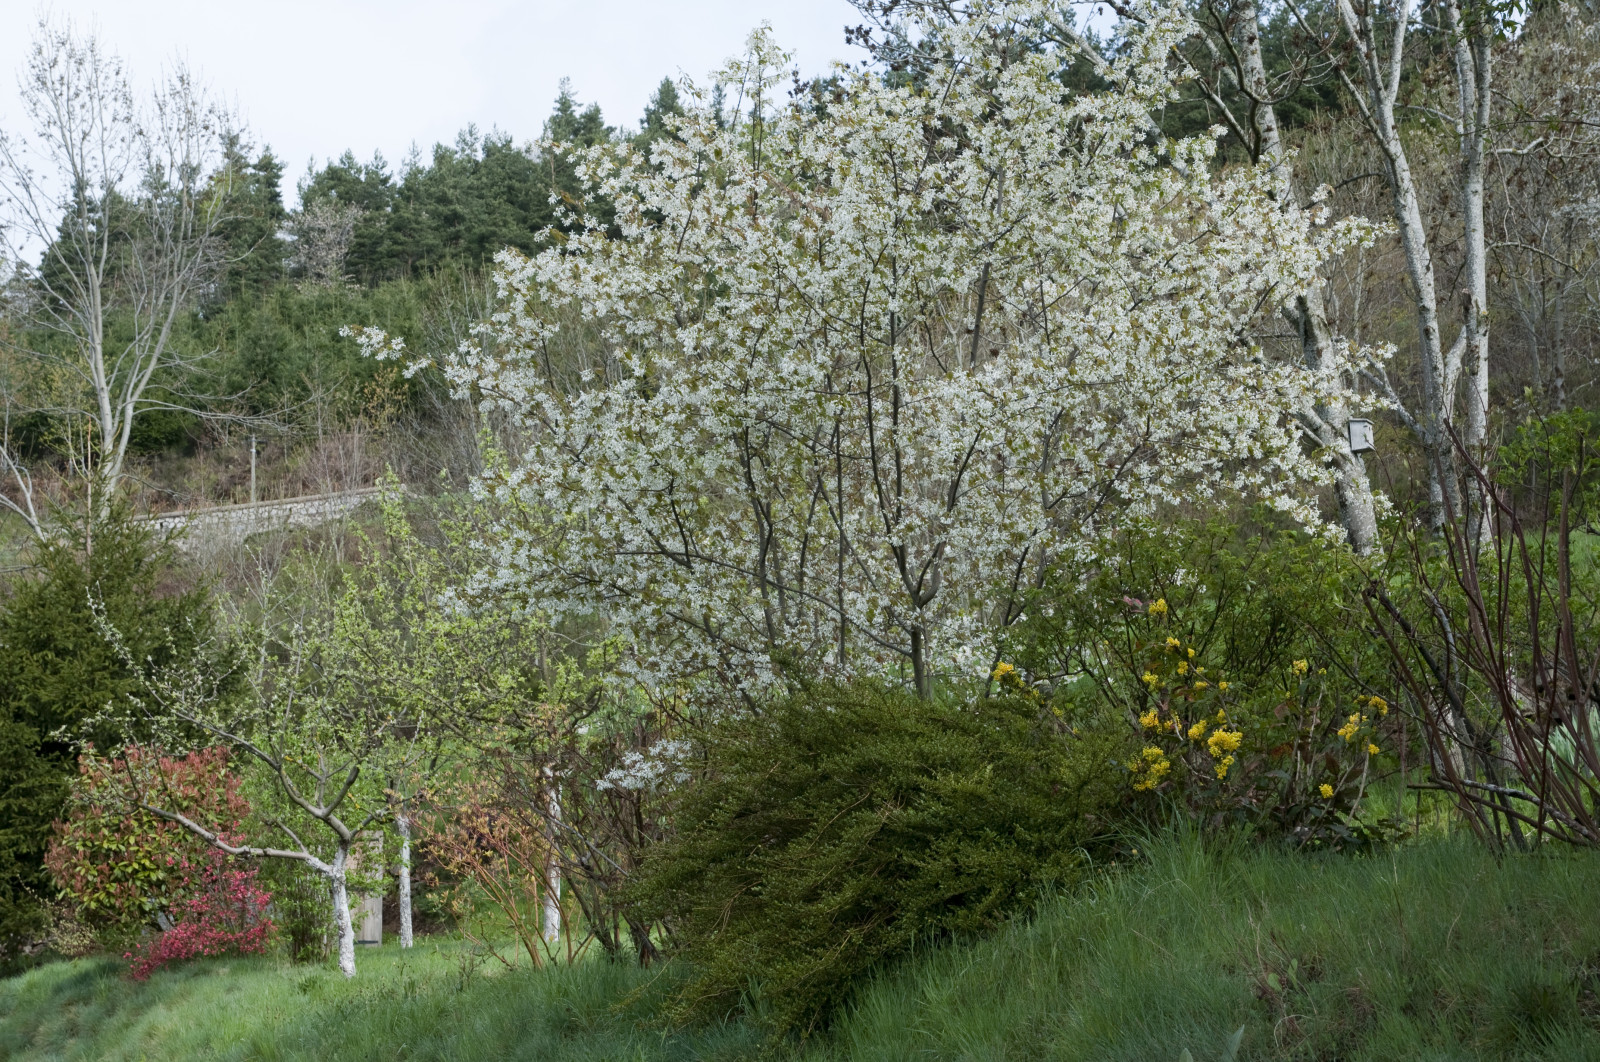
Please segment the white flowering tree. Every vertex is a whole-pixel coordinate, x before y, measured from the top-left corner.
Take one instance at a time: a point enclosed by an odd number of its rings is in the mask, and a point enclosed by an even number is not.
[[[831,675],[890,674],[929,694],[939,676],[987,674],[999,636],[1056,557],[1091,550],[1126,519],[1169,503],[1235,494],[1265,497],[1313,523],[1303,487],[1328,481],[1327,469],[1303,449],[1292,417],[1336,392],[1343,364],[1306,368],[1267,361],[1247,337],[1314,278],[1321,262],[1367,234],[1359,223],[1332,225],[1274,199],[1279,180],[1261,168],[1215,177],[1210,166],[1216,136],[1156,141],[1147,116],[1175,93],[1166,57],[1191,24],[1180,5],[1152,8],[1109,73],[1111,92],[1072,96],[1059,79],[1072,55],[1045,51],[1002,63],[984,38],[1040,11],[1008,3],[939,29],[951,43],[950,59],[911,87],[841,68],[820,107],[779,107],[768,97],[786,59],[758,32],[748,58],[720,75],[745,117],[724,128],[694,86],[676,137],[656,140],[650,160],[610,147],[583,152],[583,173],[614,202],[621,239],[594,229],[532,259],[503,253],[497,278],[504,305],[485,338],[440,359],[455,385],[513,418],[528,440],[519,460],[485,478],[482,486],[545,518],[501,526],[498,566],[483,588],[534,600],[553,617],[604,614],[634,645],[634,676],[649,684],[683,685],[713,675],[747,696],[772,683],[786,661]],[[371,330],[360,338],[375,356],[399,356],[400,345]]]

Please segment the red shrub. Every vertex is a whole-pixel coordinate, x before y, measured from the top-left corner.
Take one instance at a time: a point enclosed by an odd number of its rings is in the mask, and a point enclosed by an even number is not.
[[[130,973],[135,980],[145,980],[153,971],[176,961],[229,954],[263,953],[274,926],[266,914],[271,895],[256,883],[257,867],[239,865],[214,849],[207,851],[185,883],[188,896],[169,913],[176,923],[137,950],[124,956],[133,960]]]
[[[180,827],[139,809],[143,799],[199,821],[233,844],[242,839],[242,823],[250,809],[223,748],[211,748],[175,758],[131,749],[122,759],[101,759],[90,750],[82,759],[66,821],[58,823],[46,862],[57,884],[84,921],[97,929],[107,943],[123,943],[160,923],[169,928],[128,956],[134,959],[133,975],[141,979],[165,963],[190,957],[261,951],[273,927],[263,915],[271,897],[256,884],[256,868],[241,866]]]

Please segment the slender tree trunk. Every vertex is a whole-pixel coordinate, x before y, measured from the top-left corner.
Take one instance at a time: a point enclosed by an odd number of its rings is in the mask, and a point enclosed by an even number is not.
[[[396,828],[400,838],[400,851],[397,878],[400,947],[403,949],[413,947],[413,921],[411,897],[411,824],[407,810],[403,806],[396,818]]]
[[[337,941],[339,970],[348,978],[355,976],[355,934],[351,916],[346,877],[346,868],[348,864],[348,845],[341,842],[337,850],[329,876]]]
[[[918,697],[925,700],[931,699],[931,678],[927,664],[924,634],[920,627],[912,627],[910,634],[911,658],[915,690]]]
[[[558,853],[559,837],[559,827],[562,812],[558,790],[551,769],[546,767],[546,801],[548,817],[546,832],[549,849],[543,903],[543,937],[546,944],[553,949],[560,942],[562,925],[561,893],[562,883],[560,862]]]
[[[1337,398],[1312,410],[1306,426],[1320,448],[1327,452],[1335,474],[1339,517],[1351,547],[1359,554],[1369,554],[1379,543],[1373,493],[1363,460],[1350,450],[1348,440],[1349,400],[1342,394]],[[1254,0],[1243,0],[1236,9],[1235,47],[1240,57],[1245,90],[1253,103],[1253,118],[1261,159],[1272,164],[1279,173],[1279,195],[1287,208],[1302,209],[1293,185],[1292,163],[1284,151],[1262,52],[1259,12]],[[1284,313],[1301,334],[1303,363],[1314,371],[1335,364],[1340,352],[1320,288],[1313,286]],[[1352,381],[1344,380],[1341,387],[1348,391]]]
[[[1429,520],[1435,531],[1443,528],[1448,512],[1462,512],[1454,444],[1450,431],[1462,368],[1467,368],[1470,391],[1463,442],[1481,430],[1486,439],[1488,388],[1488,328],[1483,210],[1483,171],[1490,110],[1489,81],[1493,29],[1487,20],[1465,28],[1457,0],[1444,0],[1443,14],[1454,42],[1456,86],[1461,110],[1460,122],[1465,253],[1462,279],[1466,300],[1462,332],[1448,350],[1442,338],[1436,277],[1418,193],[1395,115],[1401,89],[1405,40],[1411,13],[1410,0],[1402,0],[1389,14],[1394,22],[1383,31],[1390,35],[1386,53],[1381,51],[1375,5],[1363,5],[1358,12],[1351,0],[1337,0],[1339,13],[1352,47],[1363,92],[1341,67],[1340,73],[1383,157],[1393,211],[1416,306],[1422,399],[1417,423],[1429,469]]]
[[[1465,254],[1462,365],[1465,377],[1465,426],[1460,439],[1474,461],[1483,461],[1488,439],[1489,378],[1489,319],[1487,289],[1487,258],[1485,218],[1485,171],[1490,110],[1492,27],[1482,16],[1468,26],[1457,0],[1449,0],[1443,5],[1446,24],[1454,39],[1454,55],[1460,113],[1461,171]],[[1488,517],[1488,503],[1476,478],[1468,475],[1466,485],[1468,512],[1474,542],[1482,543],[1492,536],[1492,522]]]
[[[1370,553],[1378,546],[1378,533],[1374,495],[1363,459],[1350,448],[1348,433],[1349,404],[1342,394],[1314,407],[1303,423],[1306,429],[1329,456],[1335,473],[1335,488],[1340,520],[1352,549],[1363,556]],[[1313,288],[1297,302],[1295,310],[1286,312],[1301,330],[1304,360],[1309,369],[1318,370],[1336,354],[1335,343],[1328,325],[1321,290]]]

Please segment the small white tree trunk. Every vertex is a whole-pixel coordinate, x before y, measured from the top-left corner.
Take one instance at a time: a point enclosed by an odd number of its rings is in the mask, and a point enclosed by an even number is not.
[[[399,934],[401,948],[413,947],[413,927],[411,897],[411,824],[408,816],[403,809],[396,819],[396,826],[400,839],[400,853],[398,869],[398,888]]]
[[[1337,477],[1335,487],[1339,505],[1341,521],[1353,550],[1360,555],[1370,554],[1378,544],[1378,528],[1373,493],[1364,462],[1359,455],[1352,453],[1346,458],[1341,452],[1335,462]]]
[[[561,904],[560,900],[562,883],[559,862],[552,856],[548,865],[543,914],[543,935],[547,944],[553,947],[560,943],[561,932]]]
[[[329,876],[338,946],[338,958],[340,971],[349,979],[355,975],[355,934],[351,916],[345,872],[348,860],[348,846],[341,843],[337,851]]]
[[[553,948],[561,941],[561,870],[557,853],[558,835],[558,825],[561,820],[561,808],[558,791],[548,767],[546,773],[547,780],[546,798],[548,813],[547,839],[549,844],[543,907],[543,936],[547,945]]]

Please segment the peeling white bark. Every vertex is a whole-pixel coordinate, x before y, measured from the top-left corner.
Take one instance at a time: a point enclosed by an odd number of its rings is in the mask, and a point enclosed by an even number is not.
[[[1442,337],[1436,276],[1418,192],[1395,115],[1400,94],[1405,42],[1411,16],[1410,0],[1401,0],[1391,14],[1394,19],[1385,55],[1378,34],[1375,5],[1364,5],[1359,13],[1350,0],[1338,0],[1339,13],[1354,52],[1356,77],[1342,67],[1339,72],[1383,158],[1393,212],[1416,307],[1422,403],[1415,420],[1429,464],[1430,523],[1441,528],[1450,510],[1461,512],[1453,441],[1450,437],[1464,365],[1468,378],[1461,440],[1470,448],[1483,446],[1487,433],[1489,329],[1484,218],[1484,170],[1489,122],[1493,28],[1487,21],[1467,26],[1457,0],[1446,0],[1441,9],[1452,44],[1458,103],[1463,207],[1463,320],[1457,339],[1446,349]]]
[[[548,813],[547,839],[549,843],[549,855],[547,864],[543,908],[543,937],[547,945],[553,948],[560,943],[562,926],[561,897],[562,879],[557,847],[559,841],[558,830],[562,812],[558,791],[548,768],[546,772],[547,781],[546,798]]]

